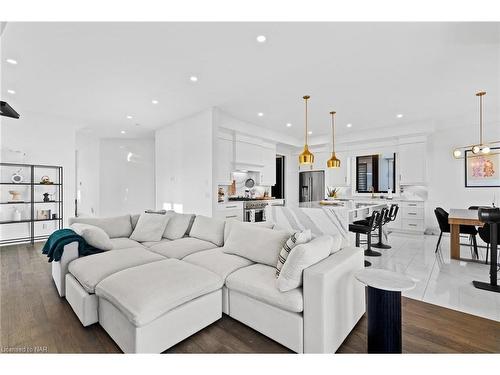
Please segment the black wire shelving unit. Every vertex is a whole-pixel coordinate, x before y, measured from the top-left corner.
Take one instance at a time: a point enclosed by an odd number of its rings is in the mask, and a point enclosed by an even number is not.
[[[7,207],[13,205],[23,205],[29,207],[29,216],[20,220],[0,220],[0,225],[4,225],[29,224],[28,235],[19,237],[7,238],[0,237],[0,245],[6,245],[20,243],[29,243],[33,245],[36,241],[40,241],[48,238],[48,234],[37,235],[36,231],[35,224],[39,222],[56,222],[56,229],[62,229],[63,225],[63,166],[9,163],[0,163],[0,168],[14,168],[24,169],[29,171],[29,181],[15,182],[0,181],[0,188],[2,191],[17,186],[22,186],[29,187],[29,200],[23,201],[0,201],[0,207]],[[39,187],[55,187],[55,199],[46,201],[35,199],[35,190]],[[38,207],[48,206],[57,207],[55,214],[55,217],[40,219],[36,217]],[[35,180],[38,171],[44,175],[43,170],[51,171],[55,171],[55,181],[49,184],[45,184]],[[6,174],[2,169],[1,177]],[[1,193],[0,197],[4,197],[6,195]]]

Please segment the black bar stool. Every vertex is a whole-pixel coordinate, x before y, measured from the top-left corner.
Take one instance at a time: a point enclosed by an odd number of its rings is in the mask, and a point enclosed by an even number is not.
[[[380,223],[378,227],[378,243],[372,245],[372,247],[382,249],[391,249],[391,246],[383,243],[383,225],[384,225],[396,219],[399,208],[397,204],[392,204],[389,208],[385,208],[381,211],[382,213]]]
[[[377,227],[378,222],[380,218],[381,213],[377,211],[374,211],[365,224],[364,222],[357,222],[349,225],[349,231],[350,231],[356,234],[356,247],[360,247],[360,234],[363,234],[367,236],[367,247],[363,254],[366,256],[370,256],[372,257],[381,256],[380,252],[373,251],[371,248],[371,234]]]

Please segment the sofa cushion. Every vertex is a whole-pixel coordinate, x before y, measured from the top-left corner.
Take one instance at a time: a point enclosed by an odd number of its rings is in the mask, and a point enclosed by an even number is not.
[[[164,232],[163,237],[174,240],[184,237],[189,232],[193,222],[195,215],[191,214],[183,214],[177,213],[173,211],[167,211],[166,216],[170,217]]]
[[[311,231],[309,229],[301,232],[300,231],[293,233],[283,246],[280,251],[278,259],[278,262],[276,266],[276,277],[278,277],[283,266],[289,254],[294,247],[300,244],[309,242],[312,237]]]
[[[149,241],[141,242],[141,245],[147,248],[149,248],[155,245],[166,242],[170,242],[171,240],[164,238],[163,238],[159,241]]]
[[[233,224],[244,225],[261,227],[271,229],[275,228],[274,227],[274,223],[266,221],[260,222],[241,222],[237,220],[226,220],[224,230],[224,244],[227,239],[233,227]]]
[[[202,251],[189,255],[182,260],[202,267],[203,267],[217,274],[225,281],[228,275],[241,268],[254,264],[252,261],[239,256],[225,253],[219,248]]]
[[[134,230],[136,225],[137,225],[138,219],[139,221],[140,214],[133,214],[135,215],[131,215],[131,220],[132,230]]]
[[[265,264],[276,268],[278,260],[278,256],[281,249],[290,235],[288,232],[275,230],[252,225],[247,225],[244,223],[233,223],[229,236],[224,245],[223,250],[226,253],[238,255],[258,263]]]
[[[143,248],[131,248],[118,251],[111,251],[78,258],[71,262],[68,267],[68,271],[77,279],[85,290],[89,293],[93,293],[96,285],[105,278],[115,273],[128,268],[156,261],[164,260],[165,257],[151,252]]]
[[[78,217],[69,219],[69,224],[78,223],[88,224],[96,226],[102,229],[107,233],[110,238],[126,237],[130,237],[132,230],[131,215],[122,215],[124,216],[111,217],[107,218],[83,217],[82,218]]]
[[[127,249],[130,248],[139,248],[143,247],[139,242],[132,240],[128,238],[111,238],[110,241],[112,242],[113,246],[113,250]]]
[[[216,247],[213,243],[194,238],[187,237],[182,238],[174,241],[162,242],[152,246],[148,249],[166,257],[171,258],[181,259],[193,253],[204,250],[211,249]]]
[[[224,232],[225,222],[219,219],[206,217],[207,216],[197,215],[195,218],[188,236],[211,242],[218,246],[222,246],[224,242]]]
[[[175,259],[169,259],[131,268],[115,274],[105,279],[96,286],[96,295],[107,300],[120,310],[129,320],[133,324],[138,327],[148,324],[162,315],[179,306],[196,298],[220,289],[223,284],[222,279],[212,272],[192,264]]]
[[[281,292],[277,289],[276,284],[275,267],[259,264],[255,264],[250,266],[242,268],[230,274],[226,280],[226,288],[236,291],[258,300],[288,311],[295,312],[303,312],[303,301],[302,288],[298,288],[285,292]]]
[[[170,218],[171,217],[163,214],[147,213],[142,213],[139,218],[137,223],[130,237],[132,239],[140,242],[143,241],[160,241]]]
[[[329,256],[333,245],[333,237],[326,235],[315,238],[307,243],[301,244],[292,249],[287,259],[282,268],[277,280],[277,287],[282,293],[299,287],[302,285],[303,275],[303,271],[307,268]]]
[[[87,224],[79,223],[74,223],[69,227],[72,229],[78,234],[84,238],[87,243],[95,248],[106,251],[113,249],[113,244],[110,239],[107,233],[102,229],[96,226]]]

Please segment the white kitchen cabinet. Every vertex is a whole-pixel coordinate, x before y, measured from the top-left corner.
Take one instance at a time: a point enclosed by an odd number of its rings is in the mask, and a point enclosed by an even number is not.
[[[341,164],[339,168],[327,168],[325,164],[326,179],[326,183],[328,187],[344,187],[350,185],[350,158],[345,154],[347,153],[337,152],[336,155],[339,160],[340,158]],[[331,153],[329,153],[327,161],[331,157]]]
[[[262,155],[263,157],[263,166],[261,172],[261,185],[266,186],[274,186],[276,183],[276,148],[271,148],[263,147]]]
[[[229,138],[225,137],[218,137],[216,141],[215,159],[216,179],[218,185],[231,185],[231,173],[234,168],[233,164],[234,160],[233,147],[233,140]]]
[[[400,185],[421,185],[426,183],[426,170],[425,166],[426,158],[426,145],[422,142],[415,143],[403,144],[399,146],[398,158],[395,163],[399,163],[399,167]]]
[[[239,140],[237,139],[235,143],[235,164],[237,165],[261,167],[263,166],[263,148],[258,144],[250,142],[246,140]]]

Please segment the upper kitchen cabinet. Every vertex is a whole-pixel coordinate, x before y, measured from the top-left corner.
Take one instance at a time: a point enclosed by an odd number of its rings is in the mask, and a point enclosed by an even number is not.
[[[253,167],[257,167],[262,168],[264,164],[263,159],[263,150],[261,144],[258,139],[240,135],[236,135],[235,140],[235,163],[237,168],[246,166]],[[244,168],[247,169],[252,169],[250,168]]]
[[[336,156],[341,162],[339,168],[327,168],[325,163],[326,178],[326,182],[327,186],[332,187],[344,187],[350,185],[350,159],[346,153],[340,152],[336,152]],[[329,159],[332,153],[328,153],[328,157]]]
[[[261,185],[266,186],[274,186],[276,183],[276,146],[271,146],[269,147],[262,147],[263,166],[261,172]]]
[[[231,174],[234,168],[233,164],[234,162],[234,146],[233,139],[232,135],[226,134],[224,133],[217,136],[216,142],[215,159],[216,181],[218,185],[231,185]]]
[[[423,142],[418,142],[416,143],[411,143],[399,145],[398,157],[396,161],[399,165],[400,185],[421,185],[426,184],[426,144]]]

